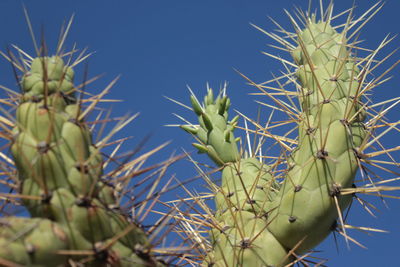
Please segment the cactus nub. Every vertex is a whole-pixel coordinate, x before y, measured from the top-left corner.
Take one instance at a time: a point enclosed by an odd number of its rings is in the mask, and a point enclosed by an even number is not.
[[[230,105],[230,101],[228,97],[224,95],[220,95],[214,100],[213,90],[209,89],[202,106],[194,96],[191,96],[192,107],[198,118],[200,125],[194,128],[183,124],[182,129],[194,135],[198,139],[200,143],[192,144],[202,153],[207,153],[212,160],[218,165],[222,165],[229,162],[236,162],[240,157],[235,138],[233,133],[234,129],[233,123],[227,121],[229,107]]]

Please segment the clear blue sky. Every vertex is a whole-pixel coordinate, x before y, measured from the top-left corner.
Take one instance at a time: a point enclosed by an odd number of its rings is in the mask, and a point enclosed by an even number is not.
[[[80,48],[88,47],[90,51],[96,52],[89,60],[89,75],[106,74],[93,90],[99,90],[120,73],[122,77],[109,96],[126,101],[113,106],[114,115],[139,112],[141,116],[120,135],[134,135],[136,143],[149,133],[153,135],[148,148],[169,140],[174,142],[157,156],[154,161],[167,157],[172,150],[190,149],[191,138],[176,128],[167,128],[162,125],[179,122],[172,114],[176,112],[194,120],[185,110],[162,97],[168,96],[188,104],[187,84],[199,95],[204,94],[207,81],[216,89],[226,80],[229,84],[229,91],[234,107],[246,114],[256,115],[255,96],[247,96],[252,90],[232,68],[238,69],[258,82],[271,79],[271,73],[278,73],[282,68],[280,64],[259,52],[264,51],[286,55],[265,45],[273,41],[252,27],[250,22],[270,31],[276,28],[268,19],[268,15],[289,29],[290,23],[282,9],[292,10],[294,5],[306,8],[308,1],[292,0],[269,1],[254,0],[250,1],[228,0],[212,1],[174,0],[170,1],[134,0],[127,1],[77,0],[60,1],[54,0],[24,1],[38,36],[42,25],[50,51],[54,49],[61,23],[75,13],[75,20],[67,43],[69,48],[75,41]],[[318,256],[329,259],[328,266],[400,266],[397,258],[400,236],[400,202],[388,201],[390,209],[386,209],[378,199],[373,199],[380,211],[376,220],[358,208],[353,209],[349,222],[356,225],[368,226],[390,230],[391,234],[376,234],[369,236],[351,231],[351,235],[367,246],[368,250],[362,249],[352,244],[350,252],[341,237],[338,242],[339,254],[331,237],[316,249],[324,250]],[[0,5],[0,44],[4,50],[7,44],[15,44],[32,53],[32,44],[24,19],[21,1],[1,0]],[[367,25],[360,38],[365,40],[364,47],[375,48],[386,33],[399,34],[400,1],[388,0],[382,11]],[[398,67],[393,73],[396,77],[377,90],[377,99],[399,96],[400,73]],[[3,60],[0,64],[0,83],[12,88],[15,84],[8,64]],[[193,167],[187,162],[182,162],[172,171],[182,180],[195,174]],[[360,14],[370,7],[372,1],[358,0],[356,14]],[[336,12],[349,8],[353,1],[336,1]],[[385,51],[389,52],[400,45],[397,38]],[[165,197],[171,199],[175,197],[173,193]],[[196,159],[205,160],[200,154]],[[195,190],[202,191],[199,184]]]

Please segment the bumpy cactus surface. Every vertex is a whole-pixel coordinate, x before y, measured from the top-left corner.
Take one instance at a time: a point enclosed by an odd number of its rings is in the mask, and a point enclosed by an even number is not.
[[[300,83],[300,100],[302,113],[300,114],[298,146],[288,160],[290,167],[287,172],[285,180],[280,191],[271,204],[267,207],[267,211],[271,211],[269,215],[268,230],[286,247],[292,249],[296,247],[296,253],[304,253],[322,241],[330,232],[338,216],[337,211],[345,210],[351,202],[351,195],[341,196],[340,192],[341,188],[351,188],[358,168],[357,156],[361,153],[360,148],[367,134],[363,122],[365,118],[365,113],[360,95],[359,72],[356,61],[349,52],[345,35],[337,33],[326,21],[317,22],[311,20],[306,29],[299,34],[298,41],[301,45],[293,51],[294,58],[299,67],[296,73]]]
[[[362,188],[355,189],[355,178],[360,166],[366,163],[366,152],[375,131],[375,125],[384,114],[378,114],[367,122],[366,118],[374,112],[368,105],[363,96],[380,81],[374,81],[372,86],[365,78],[371,67],[369,60],[357,57],[352,41],[348,40],[348,26],[355,22],[348,22],[342,31],[331,25],[332,4],[322,17],[317,19],[315,14],[307,14],[302,30],[294,21],[296,34],[280,29],[289,35],[281,38],[275,34],[268,34],[285,46],[294,61],[282,60],[283,64],[291,64],[297,70],[284,76],[296,88],[296,92],[283,88],[274,89],[289,98],[290,102],[284,102],[265,90],[268,86],[256,84],[246,77],[251,84],[272,98],[282,111],[286,109],[297,125],[298,137],[290,142],[296,146],[282,145],[285,151],[277,160],[268,162],[255,153],[241,153],[233,134],[238,118],[229,121],[227,113],[230,101],[223,90],[215,100],[210,88],[202,105],[192,93],[191,100],[193,110],[198,117],[198,125],[182,125],[183,129],[194,136],[200,142],[193,145],[201,153],[206,153],[219,167],[222,172],[220,185],[213,184],[207,179],[214,192],[216,212],[205,209],[209,215],[191,215],[194,225],[199,225],[198,217],[204,217],[204,225],[211,228],[208,233],[211,239],[210,246],[204,240],[205,254],[202,259],[205,266],[285,266],[300,261],[334,230],[340,231],[347,239],[343,213],[349,206],[355,193],[368,189],[374,192],[396,189],[387,187],[380,189],[369,183]],[[254,133],[264,136],[271,136],[280,144],[289,137],[270,134],[269,128],[261,128],[259,124],[249,120],[259,128]],[[189,236],[197,242],[203,238],[187,230]],[[202,203],[200,198],[194,197],[195,202]],[[289,37],[297,43],[293,44],[288,42]],[[298,106],[287,104],[297,102]]]
[[[164,266],[165,264],[155,256],[146,231],[125,211],[120,206],[121,190],[116,188],[127,184],[124,177],[134,176],[135,165],[123,164],[105,178],[103,171],[104,160],[99,146],[94,143],[91,130],[85,119],[100,98],[84,103],[80,96],[79,86],[74,86],[74,69],[66,64],[62,55],[42,56],[24,61],[22,65],[12,62],[17,66],[30,66],[24,72],[20,81],[22,92],[17,99],[16,118],[10,131],[12,159],[15,163],[17,178],[15,182],[22,202],[32,218],[10,217],[1,217],[0,222],[0,265],[11,266]],[[111,177],[116,177],[124,172],[119,183]],[[147,156],[137,161],[140,165]]]
[[[282,111],[291,118],[276,123],[285,127],[295,123],[295,129],[281,135],[273,133],[277,126],[270,126],[272,114],[265,126],[244,116],[247,141],[254,134],[254,150],[245,150],[244,142],[235,135],[241,116],[229,117],[231,102],[224,87],[217,95],[209,87],[203,101],[199,101],[192,92],[190,99],[198,123],[181,125],[182,129],[191,134],[197,141],[192,145],[201,153],[207,154],[218,169],[207,172],[196,166],[212,191],[203,194],[186,189],[184,183],[178,183],[191,196],[162,204],[173,211],[154,211],[159,197],[172,181],[166,182],[162,190],[157,190],[157,185],[169,165],[181,157],[175,157],[150,167],[142,167],[148,156],[159,150],[161,146],[135,159],[113,157],[126,139],[111,141],[112,132],[99,141],[93,137],[95,125],[111,120],[99,115],[89,122],[109,88],[97,95],[85,92],[91,81],[78,85],[74,83],[74,69],[85,57],[82,53],[74,60],[75,50],[63,53],[64,32],[55,56],[47,56],[45,46],[38,48],[36,59],[16,47],[18,57],[11,52],[2,55],[14,65],[20,93],[8,91],[10,98],[3,100],[11,109],[1,108],[2,137],[9,141],[9,157],[1,152],[3,176],[1,182],[10,188],[10,193],[1,193],[0,222],[0,265],[9,267],[22,266],[147,266],[242,266],[269,267],[292,266],[299,262],[308,267],[309,263],[323,264],[308,255],[334,230],[344,236],[347,242],[356,241],[347,234],[346,229],[353,228],[365,231],[371,229],[349,225],[344,213],[359,193],[373,193],[383,198],[382,192],[400,189],[387,184],[398,179],[398,164],[390,152],[399,151],[400,147],[385,149],[378,139],[393,129],[397,131],[399,122],[388,122],[384,115],[400,101],[394,99],[373,104],[369,97],[372,89],[386,81],[385,76],[392,68],[371,79],[370,74],[382,63],[374,57],[390,41],[384,40],[378,49],[365,56],[354,37],[380,6],[376,4],[359,19],[353,19],[351,9],[341,14],[350,14],[344,25],[332,26],[333,3],[321,11],[321,16],[300,12],[295,16],[304,20],[299,23],[289,14],[295,32],[287,31],[277,24],[280,34],[266,33],[278,42],[291,58],[281,60],[288,72],[273,80],[280,86],[274,87],[269,82],[257,83],[242,75],[251,85],[273,100],[275,110]],[[165,246],[164,238],[172,227],[166,220],[172,217],[176,218],[177,233],[189,247],[176,244],[170,251]],[[155,225],[144,227],[138,215],[152,212],[164,215]],[[17,217],[7,211],[8,206],[23,206],[31,217]],[[135,192],[129,191],[129,179],[150,171],[145,178],[133,185]],[[261,149],[268,144],[267,138],[272,139],[271,143],[278,146],[280,154],[275,157],[264,152],[273,153],[273,149]],[[374,167],[387,172],[385,179],[378,180]],[[103,148],[115,145],[109,158],[103,154]],[[221,179],[217,183],[211,179],[216,171]],[[206,198],[212,198],[214,207],[207,206]],[[379,106],[397,101],[387,109]],[[115,129],[123,127],[128,121],[121,121]],[[386,155],[390,160],[370,158]],[[379,150],[370,152],[375,143]],[[108,171],[114,161],[116,168]]]
[[[254,257],[258,254],[265,256],[265,263],[272,265],[289,262],[288,251],[270,232],[266,227],[266,203],[274,199],[279,185],[275,182],[267,164],[261,163],[257,158],[240,158],[237,142],[233,135],[234,127],[239,117],[235,117],[232,121],[228,121],[228,112],[230,100],[226,95],[221,95],[214,99],[212,89],[208,89],[208,93],[203,104],[204,108],[198,103],[194,96],[191,97],[193,109],[199,117],[199,127],[181,126],[184,130],[195,135],[203,143],[194,145],[201,152],[207,153],[218,165],[222,165],[222,184],[215,197],[217,212],[215,216],[219,223],[217,227],[211,231],[210,236],[215,247],[213,252],[207,260],[217,266],[234,266],[238,264],[253,266],[259,266],[262,262],[260,257]],[[248,251],[243,248],[251,247]],[[217,152],[221,150],[221,156]],[[270,248],[265,250],[266,245]]]

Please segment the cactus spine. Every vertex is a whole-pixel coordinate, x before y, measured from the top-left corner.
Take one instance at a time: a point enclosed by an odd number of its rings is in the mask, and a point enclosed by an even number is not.
[[[217,209],[216,218],[218,226],[213,229],[210,234],[214,247],[214,251],[206,260],[207,264],[213,263],[217,266],[235,266],[239,265],[258,266],[262,264],[274,265],[278,263],[288,263],[289,257],[287,257],[288,252],[266,228],[265,211],[266,203],[272,200],[275,196],[278,185],[273,179],[268,166],[262,163],[257,158],[241,158],[236,143],[240,140],[235,138],[233,133],[238,116],[228,122],[228,110],[230,106],[230,100],[225,94],[219,95],[215,100],[213,90],[209,89],[202,106],[192,94],[191,99],[193,109],[198,116],[199,126],[181,126],[186,131],[195,135],[201,143],[193,145],[201,152],[207,153],[212,160],[223,168],[221,188],[216,193],[215,200]],[[265,261],[258,255],[263,255],[267,260]],[[268,250],[263,249],[268,246]]]
[[[274,89],[291,100],[289,104],[266,92],[282,110],[286,109],[297,126],[298,135],[295,139],[271,134],[268,127],[263,128],[253,122],[257,129],[253,132],[274,138],[284,151],[276,160],[266,160],[271,157],[244,151],[238,145],[240,140],[233,135],[240,116],[229,120],[228,113],[231,103],[224,90],[216,96],[209,88],[202,104],[192,93],[191,100],[192,108],[198,119],[198,125],[181,125],[182,129],[193,135],[198,141],[192,145],[201,153],[206,153],[221,170],[221,185],[213,183],[203,174],[212,189],[216,210],[212,211],[204,205],[203,196],[191,198],[207,212],[192,214],[174,207],[178,215],[169,213],[157,223],[164,226],[166,217],[180,218],[178,223],[195,243],[193,247],[181,251],[174,247],[175,264],[180,266],[186,259],[191,265],[214,266],[291,266],[298,262],[308,263],[302,259],[334,229],[347,237],[342,212],[348,207],[356,193],[378,193],[399,188],[383,186],[398,177],[377,182],[367,174],[369,181],[357,188],[354,184],[358,169],[375,155],[388,154],[400,148],[383,149],[374,153],[365,152],[382,136],[399,125],[382,119],[390,108],[376,113],[373,108],[381,104],[366,105],[366,93],[383,82],[383,75],[370,82],[365,77],[374,69],[375,55],[387,42],[364,59],[357,56],[355,52],[357,43],[353,43],[349,30],[361,20],[351,21],[352,9],[343,31],[331,25],[332,8],[332,3],[318,21],[315,15],[299,13],[297,17],[305,17],[302,30],[290,15],[297,34],[280,29],[288,36],[281,37],[269,33],[292,55],[294,63],[282,62],[295,67],[295,71],[282,77],[297,88],[294,92],[281,87]],[[119,187],[127,184],[126,179],[153,168],[142,169],[132,174],[134,167],[124,163],[115,171],[105,175],[104,166],[110,161],[104,160],[100,150],[107,142],[94,143],[87,119],[99,98],[84,101],[77,96],[82,86],[74,86],[74,64],[68,58],[75,52],[50,57],[41,55],[33,59],[17,48],[22,60],[19,65],[12,54],[7,58],[24,73],[19,81],[22,93],[5,101],[15,108],[15,121],[7,120],[8,114],[0,117],[0,121],[11,144],[12,160],[1,154],[2,158],[16,166],[8,174],[16,182],[9,187],[19,190],[17,195],[5,199],[25,206],[32,218],[0,217],[0,266],[169,266],[155,253],[167,253],[165,248],[157,251],[151,244],[154,236],[148,237],[149,232],[167,235],[166,231],[144,230],[131,213],[123,211],[120,202],[124,196]],[[161,195],[147,177],[136,185],[147,183],[146,201]],[[399,164],[391,161],[371,161],[380,165],[388,164],[387,173],[396,174],[390,168]],[[125,172],[122,183],[117,184],[107,177]],[[155,175],[161,177],[173,159],[167,161]],[[204,241],[203,231],[195,231],[205,226],[209,240]],[[264,92],[266,87],[248,80],[252,85]],[[382,134],[373,136],[380,128],[384,128]],[[375,6],[366,13],[374,13]],[[295,41],[296,45],[289,43],[290,38]],[[199,249],[201,256],[196,258]]]
[[[364,124],[369,108],[363,101],[363,95],[370,89],[365,81],[365,73],[369,72],[369,63],[360,70],[363,60],[356,57],[353,50],[353,44],[347,40],[349,21],[342,32],[338,32],[331,24],[332,3],[319,21],[315,15],[308,15],[304,22],[304,29],[300,29],[295,22],[296,35],[288,33],[288,38],[295,39],[296,45],[292,45],[283,38],[270,34],[291,53],[296,69],[295,73],[286,76],[297,88],[296,93],[280,88],[281,95],[295,95],[300,107],[292,106],[292,110],[298,110],[297,114],[290,113],[296,120],[298,131],[297,146],[281,156],[276,162],[267,163],[253,155],[246,156],[238,151],[233,132],[237,118],[233,119],[234,123],[228,121],[227,113],[229,106],[225,90],[213,101],[213,93],[210,88],[204,101],[201,105],[192,94],[191,99],[193,109],[198,117],[199,125],[185,125],[180,127],[193,135],[201,143],[193,145],[202,153],[206,153],[222,170],[221,186],[211,185],[215,194],[216,209],[215,214],[205,219],[207,225],[211,225],[211,248],[206,250],[203,265],[224,266],[280,266],[291,265],[300,260],[295,258],[307,253],[326,238],[339,224],[346,237],[342,212],[347,209],[352,200],[352,193],[358,192],[354,187],[354,180],[360,165],[364,163],[363,154],[374,131],[374,124]],[[284,111],[289,105],[277,100],[272,96]],[[286,165],[284,171],[277,171],[277,166],[282,165],[282,157]],[[265,93],[264,88],[248,79],[251,84]],[[282,136],[275,136],[275,140],[282,140]],[[375,123],[383,114],[378,114]],[[374,188],[376,193],[383,189]],[[266,129],[257,129],[261,132]]]
[[[299,47],[295,49],[293,53],[295,61],[299,66],[296,74],[301,85],[300,100],[303,114],[300,114],[298,147],[289,160],[290,168],[280,191],[267,210],[271,210],[268,229],[284,246],[291,249],[297,246],[296,253],[304,253],[311,249],[323,240],[330,232],[338,216],[337,210],[344,211],[351,202],[351,195],[341,196],[340,192],[341,188],[351,188],[359,165],[357,155],[362,152],[358,150],[367,135],[363,122],[365,118],[365,113],[360,95],[359,71],[356,60],[352,56],[347,48],[347,41],[345,36],[336,32],[329,23],[324,21],[318,22],[310,21],[305,30],[298,37]]]
[[[12,142],[11,149],[18,175],[23,203],[33,218],[4,217],[0,222],[0,263],[10,263],[21,266],[162,266],[151,251],[152,247],[147,238],[145,231],[120,210],[113,184],[103,178],[103,159],[99,148],[94,145],[91,132],[85,121],[86,114],[81,101],[77,99],[77,87],[73,86],[74,70],[59,56],[42,56],[33,59],[30,63],[30,69],[24,72],[21,82],[22,93],[17,107],[15,126],[12,130]]]

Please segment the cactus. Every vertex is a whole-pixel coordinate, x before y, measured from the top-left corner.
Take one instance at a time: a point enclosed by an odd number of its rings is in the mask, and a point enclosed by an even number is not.
[[[3,55],[14,66],[20,93],[6,89],[11,96],[1,102],[11,107],[11,112],[3,108],[0,120],[3,130],[2,135],[9,143],[11,157],[1,153],[3,172],[7,178],[0,181],[10,187],[10,193],[0,193],[4,201],[0,209],[0,266],[178,266],[188,264],[192,266],[291,266],[299,262],[307,266],[310,261],[322,265],[311,257],[312,249],[334,231],[343,235],[347,242],[354,241],[346,232],[347,228],[368,229],[349,225],[344,215],[354,198],[363,193],[374,193],[383,199],[382,192],[400,189],[387,184],[398,179],[390,178],[398,164],[390,153],[397,151],[399,147],[371,152],[372,145],[379,144],[379,138],[392,130],[397,130],[398,122],[388,122],[384,115],[400,101],[394,99],[371,105],[368,93],[385,81],[384,77],[394,66],[370,81],[368,77],[380,64],[374,57],[390,41],[385,39],[378,49],[363,57],[354,37],[363,25],[360,21],[370,19],[381,6],[375,5],[359,19],[353,20],[351,8],[347,22],[341,27],[332,25],[332,2],[319,18],[314,14],[299,12],[296,17],[305,19],[300,24],[289,14],[295,33],[290,32],[277,25],[282,36],[266,32],[290,53],[292,60],[280,59],[285,67],[295,69],[273,80],[280,85],[276,89],[267,83],[256,83],[242,74],[249,83],[274,101],[276,110],[283,111],[296,126],[297,136],[293,138],[292,129],[281,135],[272,133],[276,126],[265,126],[244,116],[247,139],[254,133],[257,149],[245,151],[242,141],[234,134],[241,116],[229,117],[231,102],[224,87],[217,95],[209,87],[202,103],[192,92],[190,102],[199,124],[185,124],[180,127],[195,137],[194,147],[201,153],[207,154],[220,171],[221,183],[212,182],[211,175],[195,165],[213,192],[198,195],[178,184],[191,195],[193,214],[177,204],[149,229],[141,225],[144,216],[153,211],[161,193],[168,190],[169,180],[160,192],[156,187],[169,166],[181,157],[175,157],[149,167],[142,167],[149,156],[163,147],[158,147],[136,159],[113,157],[126,139],[110,141],[111,137],[132,119],[123,120],[99,142],[94,139],[95,124],[110,120],[99,115],[89,122],[110,87],[96,96],[85,92],[89,80],[80,85],[74,85],[75,67],[87,57],[82,53],[74,61],[75,49],[64,53],[63,43],[67,33],[63,32],[55,56],[48,56],[46,46],[36,47],[37,57],[33,58],[16,46],[17,55],[10,51]],[[193,243],[188,247],[175,246],[170,250],[156,245],[162,244],[171,227],[162,228],[170,217],[177,218],[177,233],[184,236],[183,243]],[[281,152],[276,158],[260,152],[268,136]],[[133,185],[134,190],[144,184],[144,190],[132,194],[128,180],[150,170],[155,170]],[[23,206],[31,217],[9,216],[8,209]],[[390,175],[379,181],[370,167],[377,166]],[[104,148],[117,144],[110,157],[105,157]],[[214,201],[215,211],[203,200],[211,196]],[[376,112],[375,107],[394,102],[390,107]],[[188,203],[188,198],[162,204],[168,206],[175,202]],[[387,154],[389,161],[371,159]],[[246,126],[249,121],[255,129]],[[115,161],[116,168],[109,167]]]
[[[376,153],[370,153],[366,150],[384,134],[396,127],[397,123],[389,123],[382,119],[389,109],[376,113],[366,96],[374,87],[379,85],[383,76],[370,82],[366,77],[371,73],[373,59],[378,51],[387,43],[385,39],[379,48],[364,58],[360,58],[350,29],[362,19],[351,21],[351,13],[341,32],[331,23],[333,4],[331,3],[318,19],[316,14],[296,14],[305,20],[300,24],[290,15],[296,33],[291,33],[278,25],[285,36],[266,33],[277,41],[292,55],[293,63],[282,58],[283,64],[295,67],[295,71],[274,80],[281,84],[279,79],[285,79],[296,88],[295,92],[285,88],[273,88],[278,94],[286,96],[289,101],[285,102],[266,90],[271,86],[258,84],[243,75],[249,83],[271,98],[278,105],[277,110],[284,110],[295,121],[298,134],[297,139],[285,144],[290,132],[281,136],[272,134],[268,128],[248,119],[258,129],[251,131],[260,136],[260,148],[265,136],[271,136],[285,151],[274,161],[266,162],[265,156],[258,157],[255,152],[240,150],[233,132],[237,124],[238,116],[229,121],[228,114],[230,103],[225,87],[215,99],[212,89],[208,89],[204,102],[200,103],[193,93],[190,97],[192,109],[198,118],[198,124],[185,124],[180,127],[194,136],[198,142],[192,145],[201,153],[206,153],[217,165],[222,172],[220,185],[215,184],[203,173],[214,194],[216,211],[211,211],[200,197],[193,196],[194,203],[199,203],[207,215],[181,213],[187,223],[192,220],[193,227],[187,227],[186,234],[195,242],[203,244],[202,266],[288,266],[302,260],[333,231],[342,232],[347,242],[352,239],[347,235],[343,212],[349,207],[356,193],[385,191],[399,189],[391,186],[377,187],[372,179],[356,188],[355,179],[359,167],[370,163],[370,157],[391,152],[384,149]],[[208,231],[211,242],[207,242],[195,229],[200,226],[199,217],[204,219],[203,224]],[[377,124],[387,125],[382,134],[375,135]],[[363,167],[361,174],[369,177],[368,169]],[[363,17],[373,10],[380,8],[375,4]]]
[[[162,191],[152,197],[159,180],[165,172],[165,168],[177,159],[172,158],[155,166],[140,168],[149,156],[163,147],[163,145],[134,160],[124,159],[125,163],[117,165],[115,170],[105,173],[105,167],[112,159],[105,160],[101,149],[109,144],[113,134],[132,119],[123,120],[102,141],[95,141],[92,135],[92,127],[87,120],[108,89],[88,99],[84,99],[82,90],[87,84],[74,85],[74,67],[87,57],[82,54],[74,61],[71,56],[76,52],[61,53],[60,47],[55,56],[43,55],[44,45],[38,57],[32,58],[17,47],[18,53],[24,55],[20,62],[10,50],[8,55],[3,54],[15,67],[23,72],[19,82],[22,94],[13,93],[18,97],[7,102],[15,102],[15,122],[7,118],[13,116],[4,110],[2,127],[8,131],[6,137],[11,143],[11,158],[6,158],[12,169],[15,165],[16,176],[11,187],[18,189],[18,194],[13,197],[20,198],[31,218],[5,216],[0,219],[0,266],[164,266],[167,264],[155,252],[148,233],[140,224],[140,218],[136,218],[130,209],[123,208],[121,204],[129,197],[129,179],[149,170],[161,168],[144,178],[152,183],[152,188],[146,196],[141,209],[148,203],[153,206],[151,199],[157,199]],[[118,147],[113,151],[114,155],[122,143],[117,140]],[[140,199],[140,195],[136,193],[135,198]],[[132,202],[128,206],[139,205]]]

